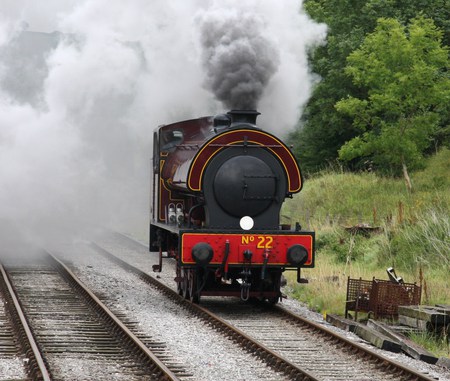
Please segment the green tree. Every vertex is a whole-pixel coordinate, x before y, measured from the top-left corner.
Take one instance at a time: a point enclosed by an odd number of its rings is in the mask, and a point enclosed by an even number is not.
[[[374,32],[367,36],[361,46],[347,57],[348,64],[344,71],[352,78],[354,84],[368,91],[365,97],[349,96],[336,103],[337,111],[351,117],[353,127],[359,131],[358,135],[343,145],[339,152],[339,158],[345,161],[370,158],[380,168],[388,169],[396,173],[403,172],[408,188],[411,189],[408,173],[408,169],[420,166],[425,151],[430,145],[447,111],[450,100],[449,48],[442,46],[442,32],[436,27],[431,19],[420,17],[412,20],[407,29],[394,19],[380,19]]]
[[[325,46],[321,46],[310,52],[310,60],[313,72],[318,74],[321,80],[317,85],[311,98],[303,113],[299,126],[290,136],[290,140],[293,144],[295,153],[302,163],[302,168],[309,170],[317,170],[329,161],[333,161],[337,156],[337,152],[344,142],[352,138],[357,133],[353,128],[345,128],[351,126],[350,120],[347,116],[337,113],[334,107],[336,101],[347,95],[357,92],[352,82],[344,73],[345,60],[348,55],[360,45],[366,33],[374,29],[375,21],[371,23],[365,18],[360,17],[363,12],[365,2],[350,0],[310,0],[305,2],[306,11],[316,20],[327,24],[328,28],[327,42]]]
[[[395,18],[405,25],[413,18],[421,14],[434,20],[435,24],[444,31],[443,43],[448,46],[450,42],[450,8],[447,0],[417,0],[413,1],[395,0],[305,0],[304,5],[305,9],[314,20],[328,24],[327,44],[316,49],[310,53],[310,60],[312,71],[317,74],[321,79],[305,109],[302,118],[299,122],[298,127],[290,137],[295,152],[302,164],[302,168],[311,171],[321,167],[327,162],[332,162],[337,158],[339,148],[347,141],[358,135],[359,131],[353,126],[351,118],[346,114],[338,113],[334,106],[336,102],[348,95],[360,98],[364,96],[367,90],[360,86],[355,86],[352,82],[351,78],[344,73],[347,56],[359,47],[367,34],[374,31],[377,19],[382,17],[389,18]],[[441,141],[448,138],[448,132],[442,131]],[[447,121],[441,124],[450,124],[450,109]]]

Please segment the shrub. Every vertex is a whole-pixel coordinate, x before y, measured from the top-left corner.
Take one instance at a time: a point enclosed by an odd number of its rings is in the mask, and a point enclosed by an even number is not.
[[[450,222],[448,216],[448,212],[441,209],[430,209],[417,217],[417,222],[413,224],[405,226],[398,230],[397,234],[393,235],[390,242],[392,255],[396,266],[409,271],[416,271],[418,267],[431,268],[443,268],[450,272]]]

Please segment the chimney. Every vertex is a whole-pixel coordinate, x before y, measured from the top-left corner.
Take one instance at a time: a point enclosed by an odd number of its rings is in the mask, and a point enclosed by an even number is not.
[[[232,110],[227,113],[231,118],[231,126],[233,126],[233,124],[242,123],[247,123],[251,124],[256,125],[256,117],[261,114],[258,111],[254,110]]]

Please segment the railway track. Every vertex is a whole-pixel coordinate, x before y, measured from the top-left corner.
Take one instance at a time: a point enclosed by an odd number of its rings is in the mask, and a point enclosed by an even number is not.
[[[154,348],[156,352],[161,352],[161,345],[147,337],[144,342],[136,337],[122,322],[119,318],[112,314],[99,299],[82,284],[64,264],[49,254],[45,259],[26,265],[15,265],[1,266],[1,281],[4,297],[9,307],[7,321],[17,323],[14,328],[15,338],[5,337],[26,356],[26,366],[29,377],[34,380],[72,380],[85,379],[88,374],[90,379],[103,380],[171,380],[190,379],[190,375],[185,373],[184,369],[174,362],[171,369],[162,363],[150,348]]]
[[[176,292],[153,277],[146,274],[95,244],[96,250],[138,275],[146,282],[159,289],[186,309],[200,318],[207,324],[215,327],[269,366],[295,380],[417,380],[428,381],[436,379],[387,358],[363,346],[348,340],[325,328],[280,308],[270,308],[266,305],[255,305],[239,303],[230,303],[230,299],[223,301],[203,301],[201,306],[190,303],[180,298]]]
[[[353,342],[320,325],[294,314],[280,306],[271,306],[261,303],[227,305],[221,301],[205,301],[203,305],[207,309],[255,339],[266,347],[280,354],[294,364],[298,364],[321,380],[429,380],[434,379],[413,369],[394,362],[363,346]]]
[[[102,257],[90,247],[80,250],[86,252],[84,258],[78,257],[74,263],[69,264],[77,275],[94,290],[100,294],[100,298],[114,311],[120,311],[124,314],[136,317],[142,330],[164,340],[173,355],[193,372],[193,379],[201,381],[217,380],[264,381],[285,381],[293,379],[280,372],[272,369],[219,333],[211,326],[182,306],[178,302],[186,303],[177,296],[176,300],[169,298],[155,287],[151,287],[141,278],[128,270],[119,266],[106,257]],[[75,255],[67,251],[62,251],[60,255],[71,260]]]
[[[15,331],[14,319],[20,319],[16,316],[12,316],[11,313],[14,309],[11,310],[12,301],[6,297],[8,293],[7,289],[7,285],[3,280],[3,275],[4,269],[0,264],[0,348],[0,359],[2,359],[2,363],[0,367],[0,379],[25,379],[27,375],[24,364],[24,360],[27,358],[25,353],[18,340],[19,336]]]

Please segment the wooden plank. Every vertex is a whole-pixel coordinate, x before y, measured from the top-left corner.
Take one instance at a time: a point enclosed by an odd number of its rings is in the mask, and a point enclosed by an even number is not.
[[[450,358],[446,357],[442,357],[438,359],[437,365],[444,367],[450,369]]]
[[[326,321],[334,326],[347,331],[354,332],[355,332],[355,330],[356,326],[360,324],[352,320],[344,318],[334,314],[327,314],[326,317]]]
[[[398,322],[399,324],[411,327],[416,328],[422,331],[426,331],[428,322],[415,318],[410,317],[403,315],[399,315],[398,318]]]
[[[401,345],[384,335],[371,328],[359,324],[356,328],[355,333],[360,337],[367,341],[373,345],[381,349],[386,350],[397,353],[401,352]]]
[[[438,304],[436,304],[436,307],[435,307],[438,312],[445,313],[446,315],[450,315],[450,305]]]
[[[406,336],[394,331],[387,325],[381,322],[375,321],[369,318],[368,324],[367,322],[368,327],[372,328],[395,341],[396,342],[401,345],[402,351],[411,357],[432,364],[436,364],[438,358],[430,352],[427,351],[412,341]]]
[[[389,325],[390,329],[395,332],[405,336],[409,338],[410,334],[418,334],[422,332],[421,330],[413,327],[411,327],[404,325],[392,325],[394,326]]]
[[[450,315],[437,311],[436,307],[430,306],[398,306],[398,312],[399,316],[404,316],[428,322],[434,325],[444,325],[450,323]]]

